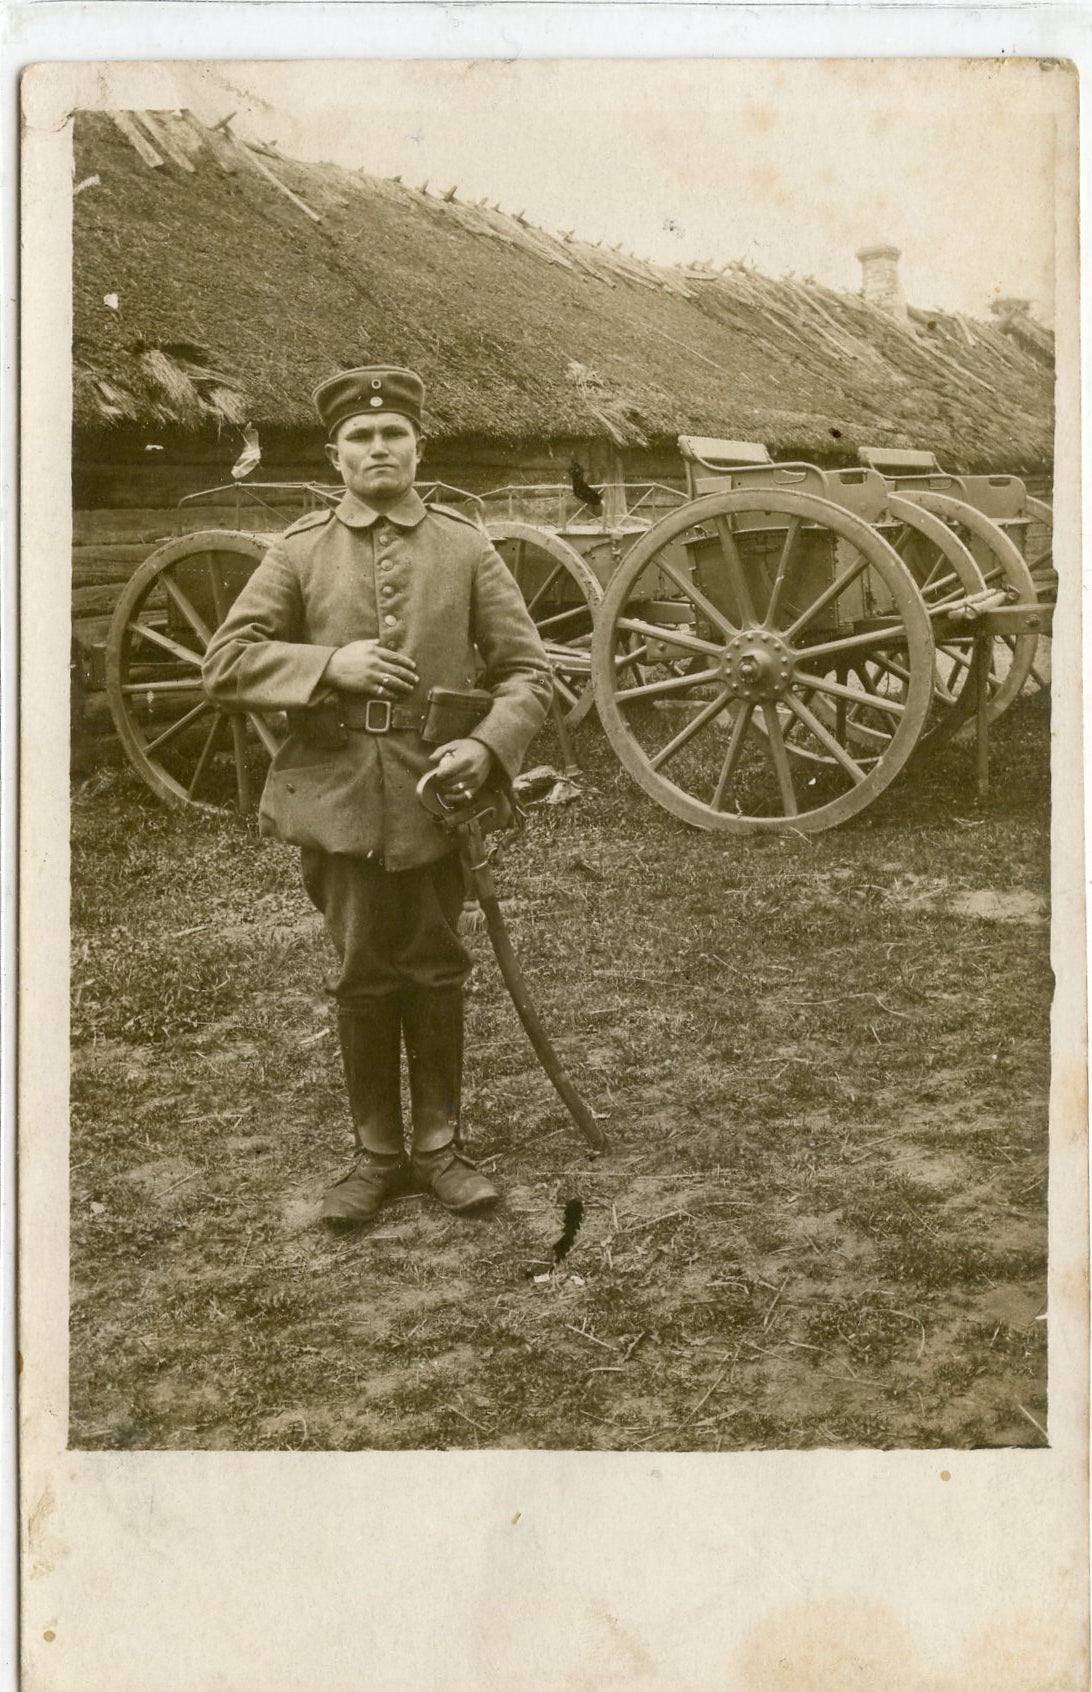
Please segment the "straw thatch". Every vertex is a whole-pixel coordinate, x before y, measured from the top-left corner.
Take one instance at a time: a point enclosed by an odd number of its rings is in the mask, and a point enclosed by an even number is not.
[[[569,235],[553,236],[487,203],[465,204],[448,185],[414,187],[329,165],[305,164],[240,143],[226,126],[209,131],[187,113],[80,113],[75,128],[75,418],[77,425],[313,425],[309,391],[334,368],[378,359],[411,364],[428,383],[431,435],[510,441],[601,437],[626,447],[688,432],[763,440],[776,452],[851,456],[858,444],[931,447],[950,468],[1041,468],[1052,452],[1052,346],[1046,331],[1005,333],[1005,323],[913,310],[903,324],[852,296],[795,278],[773,280],[744,267],[662,267]]]

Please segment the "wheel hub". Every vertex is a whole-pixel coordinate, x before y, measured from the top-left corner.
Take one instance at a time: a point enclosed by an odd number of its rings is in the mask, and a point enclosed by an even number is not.
[[[791,683],[794,661],[792,651],[781,638],[768,629],[752,629],[734,636],[724,649],[721,660],[726,688],[734,695],[742,699],[759,701],[774,699],[784,694]]]

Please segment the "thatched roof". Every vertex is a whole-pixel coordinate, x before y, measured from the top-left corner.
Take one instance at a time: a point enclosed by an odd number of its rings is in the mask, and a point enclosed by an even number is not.
[[[951,468],[1032,468],[1052,457],[1052,377],[1050,342],[952,314],[913,312],[904,325],[854,296],[794,278],[774,280],[743,267],[661,267],[568,235],[552,236],[484,202],[466,204],[443,186],[414,186],[326,164],[304,164],[238,141],[226,126],[210,131],[188,113],[78,113],[75,128],[75,419],[78,425],[314,424],[309,392],[331,369],[387,359],[418,368],[428,384],[431,435],[517,440],[602,435],[625,445],[688,432],[763,440],[777,453],[852,454],[858,444],[929,447]]]

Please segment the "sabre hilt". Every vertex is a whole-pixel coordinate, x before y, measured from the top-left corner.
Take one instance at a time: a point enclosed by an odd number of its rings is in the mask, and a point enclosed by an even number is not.
[[[522,826],[522,814],[505,793],[487,781],[477,794],[452,801],[444,797],[439,785],[440,771],[435,769],[422,776],[416,786],[417,798],[427,812],[439,821],[451,833],[465,833],[473,823],[481,833]]]

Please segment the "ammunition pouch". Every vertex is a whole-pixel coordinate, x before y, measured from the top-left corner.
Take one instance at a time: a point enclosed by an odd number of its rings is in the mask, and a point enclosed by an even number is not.
[[[441,745],[453,740],[469,737],[491,709],[494,703],[492,694],[482,689],[457,690],[434,686],[429,691],[425,718],[421,733],[424,740],[431,745]]]

